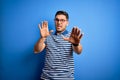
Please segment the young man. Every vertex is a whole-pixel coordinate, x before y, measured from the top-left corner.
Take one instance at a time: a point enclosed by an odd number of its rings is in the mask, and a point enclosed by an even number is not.
[[[48,22],[46,21],[45,20],[42,24],[42,26],[38,25],[40,30],[41,37],[35,45],[34,50],[35,53],[39,53],[40,52],[45,48],[46,48],[46,53],[45,64],[43,70],[43,72],[41,76],[41,79],[46,80],[74,80],[74,68],[73,51],[74,51],[78,54],[80,54],[82,50],[82,47],[80,43],[80,39],[81,39],[83,35],[77,27],[75,27],[73,28],[71,33],[69,33],[66,29],[69,23],[69,16],[67,12],[63,11],[57,11],[55,15],[55,19],[54,20],[56,28],[56,30],[55,34],[51,34],[50,35],[51,31],[49,33],[48,26]]]

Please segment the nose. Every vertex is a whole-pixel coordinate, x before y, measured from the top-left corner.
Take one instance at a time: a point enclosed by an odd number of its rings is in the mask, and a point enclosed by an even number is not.
[[[58,23],[60,24],[61,22],[59,19]]]
[[[61,24],[61,21],[59,19],[58,24]]]

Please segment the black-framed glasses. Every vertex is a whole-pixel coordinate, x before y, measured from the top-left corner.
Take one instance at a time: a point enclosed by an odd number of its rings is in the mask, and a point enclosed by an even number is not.
[[[60,22],[59,21],[63,23],[64,22],[68,20],[62,19],[56,19],[58,18],[54,19],[56,22]]]

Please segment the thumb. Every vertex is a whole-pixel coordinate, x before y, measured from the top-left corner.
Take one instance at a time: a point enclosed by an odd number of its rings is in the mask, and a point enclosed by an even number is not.
[[[68,37],[64,37],[62,34],[62,38],[66,41],[69,41],[69,38]]]
[[[38,24],[38,27],[41,31],[41,27],[40,24]]]
[[[64,38],[66,37],[62,38],[66,41],[69,41],[69,38]]]
[[[50,34],[54,31],[52,30],[50,30],[49,33]]]

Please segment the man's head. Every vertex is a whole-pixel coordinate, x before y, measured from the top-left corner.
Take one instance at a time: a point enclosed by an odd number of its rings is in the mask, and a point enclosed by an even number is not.
[[[55,15],[55,20],[54,18],[56,29],[56,31],[59,33],[63,32],[66,28],[69,22],[68,23],[69,16],[67,12],[63,11],[57,11]]]

